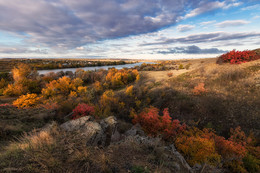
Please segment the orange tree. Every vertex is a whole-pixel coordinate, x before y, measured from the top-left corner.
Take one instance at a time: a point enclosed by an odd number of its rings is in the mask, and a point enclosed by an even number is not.
[[[138,71],[135,68],[134,70],[130,69],[124,69],[118,70],[114,68],[108,70],[108,73],[106,77],[106,83],[109,87],[116,88],[124,86],[130,83],[135,81],[138,78],[140,78]]]
[[[71,78],[64,76],[64,77],[57,79],[59,80],[54,80],[52,81],[46,85],[46,88],[42,89],[42,94],[43,96],[48,98],[53,96],[61,94],[67,96],[72,92],[70,91],[75,91],[82,92],[82,87],[79,86],[82,86],[83,82],[81,79],[77,78],[76,78],[72,80]]]

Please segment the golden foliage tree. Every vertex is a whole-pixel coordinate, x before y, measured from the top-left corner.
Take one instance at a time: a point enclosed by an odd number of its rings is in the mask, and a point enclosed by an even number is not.
[[[50,82],[50,83],[46,85],[47,87],[43,89],[42,88],[42,93],[44,97],[49,97],[54,96],[60,94],[62,94],[66,96],[70,94],[72,90],[73,91],[77,92],[82,92],[87,88],[82,88],[83,81],[81,79],[77,78],[71,80],[71,78],[64,76],[64,77],[57,79],[59,80],[54,80]]]
[[[13,105],[19,108],[24,108],[35,107],[39,103],[41,98],[36,95],[38,94],[26,94],[28,95],[23,95],[18,98],[18,99],[13,102]]]

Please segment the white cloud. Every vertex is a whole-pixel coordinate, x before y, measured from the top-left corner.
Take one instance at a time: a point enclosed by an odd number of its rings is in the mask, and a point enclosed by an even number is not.
[[[165,38],[157,39],[157,41],[152,43],[152,42],[140,44],[140,46],[146,46],[163,45],[167,45],[179,43],[184,44],[192,44],[207,43],[211,43],[221,41],[229,41],[236,40],[249,39],[247,38],[253,39],[251,38],[259,39],[260,37],[260,32],[224,32],[219,31],[217,32],[199,33],[185,36],[183,37],[178,37],[168,38],[170,37]]]
[[[84,50],[85,48],[81,46],[82,47],[77,47],[76,50]]]
[[[207,3],[203,5],[202,6],[195,9],[191,11],[182,18],[183,19],[185,19],[189,18],[194,17],[203,13],[211,11],[216,9],[221,8],[225,6],[225,2],[221,2],[217,1],[215,2],[213,2]]]
[[[211,21],[202,22],[199,24],[203,26],[211,24],[216,22],[216,20],[213,20]]]
[[[250,23],[249,21],[241,20],[228,20],[215,24],[215,26],[222,28],[228,27],[239,26],[244,25]]]
[[[248,6],[241,9],[242,10],[246,11],[244,10],[250,10],[259,9],[260,7],[260,5],[259,4],[255,4],[257,5]]]
[[[184,32],[189,31],[195,28],[195,26],[193,25],[179,25],[178,27],[177,25],[177,30],[180,32]]]
[[[258,15],[257,15],[253,17],[253,19],[257,19],[260,18],[260,16]]]
[[[223,7],[225,9],[227,9],[233,7],[237,7],[243,4],[240,2],[236,2],[234,3],[228,4]]]

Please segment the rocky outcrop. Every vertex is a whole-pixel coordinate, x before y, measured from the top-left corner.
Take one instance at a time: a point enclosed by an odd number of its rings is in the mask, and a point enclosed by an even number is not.
[[[87,116],[74,120],[69,121],[59,126],[64,130],[69,132],[76,131],[77,131],[79,135],[80,135],[86,139],[86,143],[90,145],[107,146],[110,144],[111,140],[112,137],[115,132],[117,127],[117,123],[116,118],[112,116],[107,118],[103,120],[99,123],[94,121],[90,121],[93,119],[89,116]]]
[[[118,124],[116,118],[112,116],[102,120],[99,122],[93,121],[91,117],[87,116],[78,119],[69,121],[65,123],[60,126],[63,131],[71,132],[76,135],[80,135],[81,139],[85,139],[87,145],[95,146],[99,146],[106,147],[104,146],[115,147],[123,145],[134,143],[140,146],[145,146],[148,148],[160,148],[160,151],[164,158],[170,162],[171,168],[168,168],[175,172],[181,172],[186,173],[184,172],[191,173],[195,171],[191,168],[188,164],[183,157],[175,148],[173,144],[169,145],[165,145],[163,141],[159,138],[155,138],[146,136],[140,125],[133,126],[128,130],[125,133],[121,134],[117,131]]]
[[[86,116],[75,120],[71,120],[64,123],[60,126],[63,130],[69,131],[82,130],[86,128],[86,126],[85,126],[88,121],[92,120],[90,116]]]
[[[125,140],[129,140],[137,142],[137,143],[155,147],[162,148],[163,153],[165,156],[167,158],[173,161],[174,162],[173,166],[174,172],[184,172],[191,173],[195,172],[193,170],[186,161],[182,155],[178,152],[173,144],[169,145],[165,145],[160,138],[155,138],[146,136],[144,132],[139,124],[137,124],[127,131],[125,132],[126,138]]]

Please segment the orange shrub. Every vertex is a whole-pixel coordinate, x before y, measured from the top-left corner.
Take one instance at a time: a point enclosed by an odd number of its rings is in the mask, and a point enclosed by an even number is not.
[[[8,84],[8,86],[4,89],[3,94],[3,95],[14,96],[19,96],[28,92],[28,88],[24,86],[21,84]]]
[[[230,140],[234,142],[238,143],[245,146],[248,143],[250,143],[250,138],[247,138],[244,132],[242,131],[240,126],[238,126],[238,127],[234,129],[232,127],[230,130],[230,136],[229,140]]]
[[[38,94],[26,94],[28,95],[23,95],[18,98],[18,99],[13,102],[13,105],[19,108],[25,108],[34,107],[38,105],[40,101],[41,98],[36,95]]]
[[[232,142],[234,141],[226,140],[224,137],[218,136],[215,137],[215,142],[216,148],[218,152],[222,157],[223,161],[223,166],[230,169],[233,172],[247,172],[243,166],[243,161],[242,159],[246,156],[247,152],[247,151],[246,147],[238,143]]]
[[[132,85],[128,87],[127,86],[125,93],[126,91],[126,95],[131,96],[133,96],[133,85]]]
[[[238,143],[232,142],[234,141],[227,140],[223,137],[219,136],[215,136],[215,139],[216,147],[218,151],[218,153],[220,153],[224,159],[229,160],[233,160],[242,161],[242,159],[246,154],[246,150],[245,146],[242,145]]]
[[[101,97],[99,103],[100,101],[100,103],[103,107],[107,106],[110,106],[118,104],[118,98],[116,98],[114,93],[113,90],[109,90],[105,91]]]
[[[95,88],[96,92],[100,92],[104,90],[103,89],[102,84],[98,81],[97,80],[94,84],[94,90]]]
[[[176,147],[183,153],[187,160],[189,164],[193,165],[196,163],[202,164],[203,163],[207,163],[215,165],[217,165],[219,162],[220,164],[221,156],[216,152],[215,147],[214,140],[212,139],[205,138],[198,136],[187,136],[183,135],[183,136],[177,138],[175,142]]]
[[[87,87],[85,86],[79,86],[77,90],[77,93],[81,95],[86,95],[87,91]]]
[[[175,140],[175,144],[178,150],[182,152],[187,159],[189,163],[193,165],[196,163],[202,163],[206,162],[210,164],[216,165],[222,161],[223,162],[223,166],[235,172],[247,172],[243,166],[243,161],[242,159],[246,156],[248,152],[247,147],[243,145],[240,140],[236,142],[233,141],[233,137],[226,139],[223,137],[216,135],[215,132],[208,130],[209,129],[200,130],[194,127],[194,128],[184,131],[184,133]],[[243,133],[239,127],[235,132],[236,136],[240,136],[244,141],[244,131]]]
[[[173,73],[167,73],[168,77],[172,77],[173,75]]]
[[[197,86],[196,85],[192,91],[194,95],[200,95],[206,92],[206,90],[204,86],[206,85],[203,83],[199,83]]]

